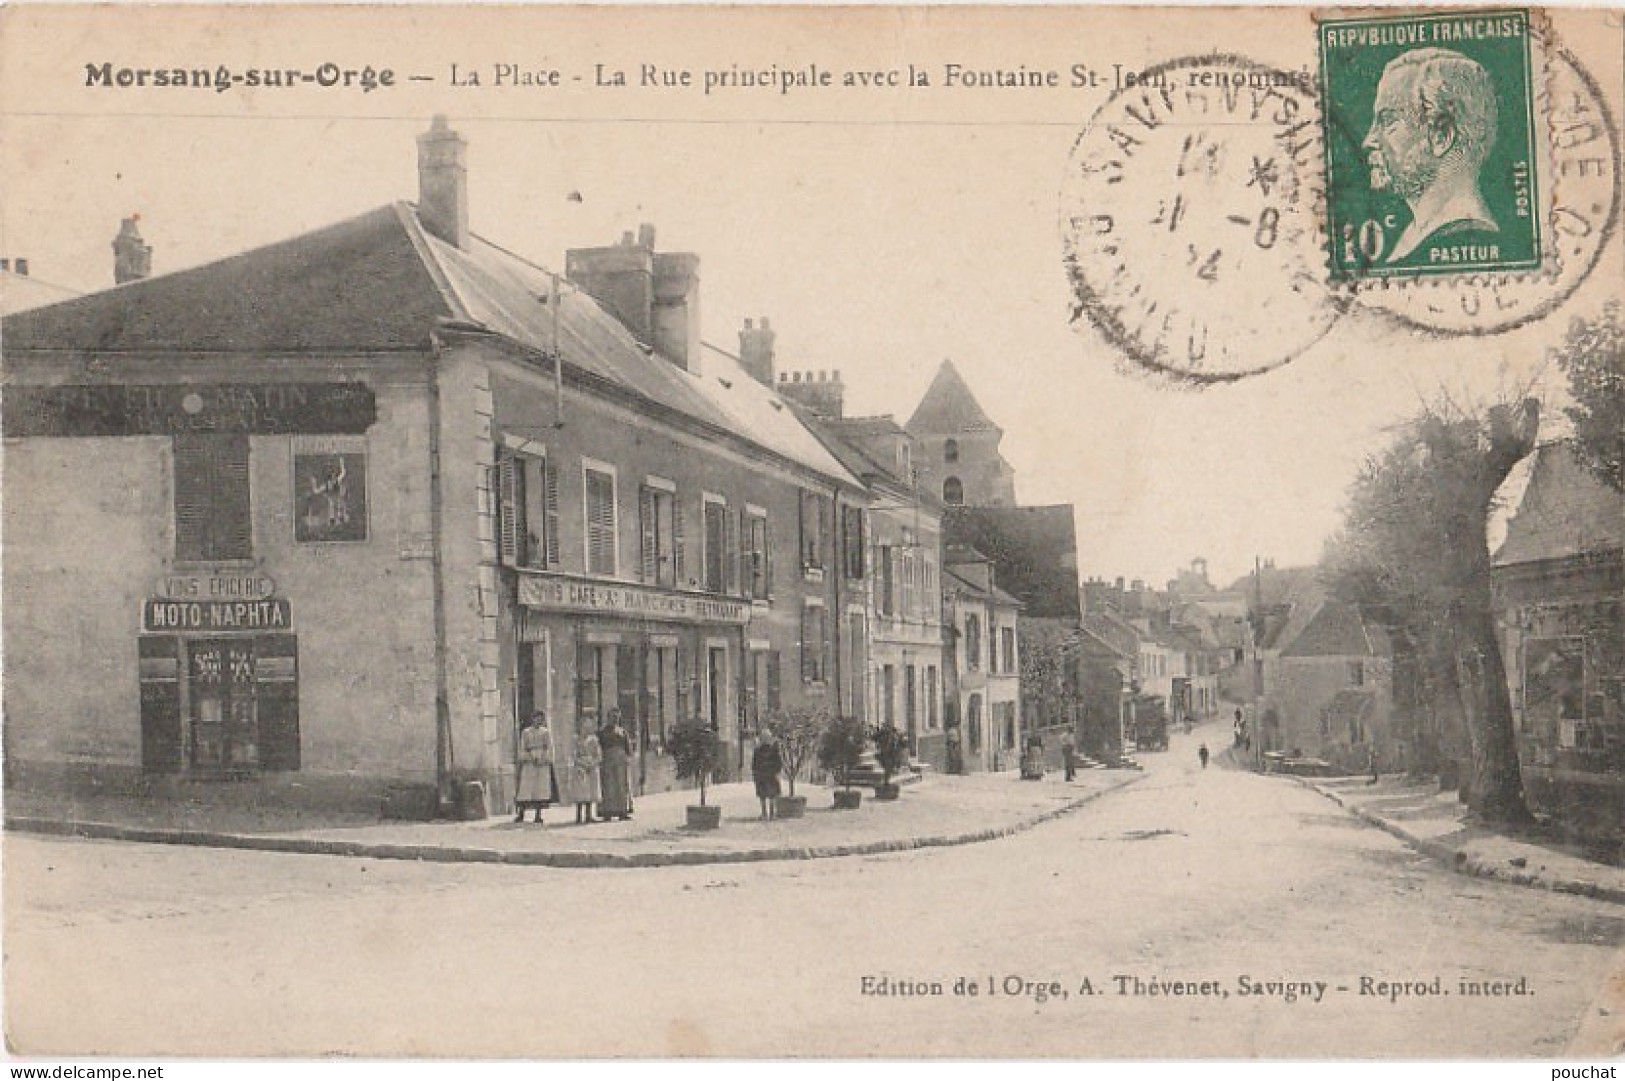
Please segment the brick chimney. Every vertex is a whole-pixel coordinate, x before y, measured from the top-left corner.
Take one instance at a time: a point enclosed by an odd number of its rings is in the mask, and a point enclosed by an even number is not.
[[[654,226],[643,223],[636,234],[625,233],[618,244],[606,247],[570,250],[566,254],[566,276],[614,315],[638,340],[655,349],[677,366],[697,373],[701,359],[698,256],[691,253],[656,253]]]
[[[114,277],[117,285],[150,277],[152,248],[141,237],[138,226],[139,214],[121,220],[120,231],[111,245],[115,256]]]
[[[844,411],[844,386],[839,369],[832,373],[822,370],[815,373],[811,371],[780,372],[777,390],[783,396],[802,405],[818,416],[833,419],[841,419]]]
[[[771,388],[775,383],[774,345],[776,336],[767,317],[762,316],[758,327],[751,318],[746,318],[739,334],[739,356],[746,371],[759,382]]]
[[[466,160],[467,142],[460,134],[450,129],[444,115],[435,115],[428,131],[418,136],[418,162],[419,184],[418,212],[419,220],[427,232],[454,247],[465,248],[468,242],[468,205]]]

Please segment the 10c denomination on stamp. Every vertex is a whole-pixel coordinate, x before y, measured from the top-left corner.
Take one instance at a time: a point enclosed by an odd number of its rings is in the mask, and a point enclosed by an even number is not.
[[[1326,201],[1332,279],[1346,281],[1375,277],[1413,277],[1540,269],[1543,256],[1543,219],[1538,162],[1542,127],[1535,122],[1536,78],[1529,13],[1523,9],[1328,20],[1319,26],[1326,168]]]

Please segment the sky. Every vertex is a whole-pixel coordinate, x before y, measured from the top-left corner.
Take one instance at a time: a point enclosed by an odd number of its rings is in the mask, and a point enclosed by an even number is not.
[[[1004,433],[1020,502],[1075,505],[1081,574],[1165,582],[1194,557],[1207,558],[1216,584],[1231,582],[1262,556],[1283,565],[1313,562],[1338,519],[1343,493],[1363,458],[1442,384],[1459,397],[1480,398],[1542,370],[1542,357],[1572,316],[1596,311],[1618,280],[1591,282],[1545,324],[1493,338],[1419,338],[1356,312],[1290,365],[1234,384],[1192,392],[1124,370],[1112,345],[1090,327],[1070,326],[1068,282],[1062,268],[1058,192],[1067,154],[1096,99],[1068,103],[1063,124],[1053,109],[960,120],[838,111],[818,123],[755,99],[724,122],[678,110],[630,123],[621,109],[602,119],[426,90],[383,107],[367,102],[328,115],[193,99],[101,115],[103,97],[84,103],[63,76],[64,110],[29,108],[14,81],[3,83],[7,138],[0,152],[0,255],[29,258],[35,277],[86,291],[111,285],[111,243],[121,217],[137,212],[158,274],[196,265],[416,196],[415,137],[439,110],[467,137],[473,231],[546,266],[561,268],[565,249],[608,244],[643,221],[656,225],[659,249],[699,253],[704,338],[733,351],[743,318],[768,316],[776,329],[779,369],[839,370],[847,385],[847,413],[909,415],[943,359],[951,359]],[[1543,383],[1560,395],[1561,375],[1547,365]]]

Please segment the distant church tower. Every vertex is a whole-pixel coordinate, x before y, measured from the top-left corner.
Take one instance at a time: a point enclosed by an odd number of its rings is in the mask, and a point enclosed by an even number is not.
[[[1013,471],[998,450],[1004,432],[984,412],[951,361],[945,360],[905,429],[918,442],[915,457],[918,486],[950,505],[985,506],[1016,506]]]

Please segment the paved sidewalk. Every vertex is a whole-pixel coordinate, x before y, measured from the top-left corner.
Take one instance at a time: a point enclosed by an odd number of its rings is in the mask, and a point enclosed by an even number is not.
[[[1455,792],[1438,792],[1436,785],[1405,782],[1403,777],[1389,776],[1372,785],[1368,778],[1318,779],[1292,778],[1318,791],[1362,819],[1386,831],[1460,873],[1625,904],[1625,867],[1587,858],[1582,847],[1540,837],[1534,830],[1528,836],[1510,836],[1471,822]]]
[[[182,819],[156,823],[150,805],[141,816],[111,800],[53,813],[35,797],[7,800],[7,829],[84,837],[386,859],[501,863],[581,868],[620,868],[833,857],[972,843],[1010,835],[1071,811],[1089,801],[1145,776],[1134,770],[1090,770],[1071,783],[1054,778],[1025,783],[1013,772],[967,776],[932,776],[904,787],[899,801],[878,803],[867,790],[859,810],[834,811],[830,788],[802,784],[797,793],[809,797],[806,816],[800,819],[763,821],[751,784],[711,786],[707,802],[723,809],[722,827],[715,831],[690,831],[684,827],[686,805],[697,802],[697,792],[678,791],[640,797],[631,820],[574,825],[572,807],[544,811],[545,825],[519,824],[504,816],[476,822],[302,822],[285,828],[261,815],[255,828],[226,828],[192,812]]]

